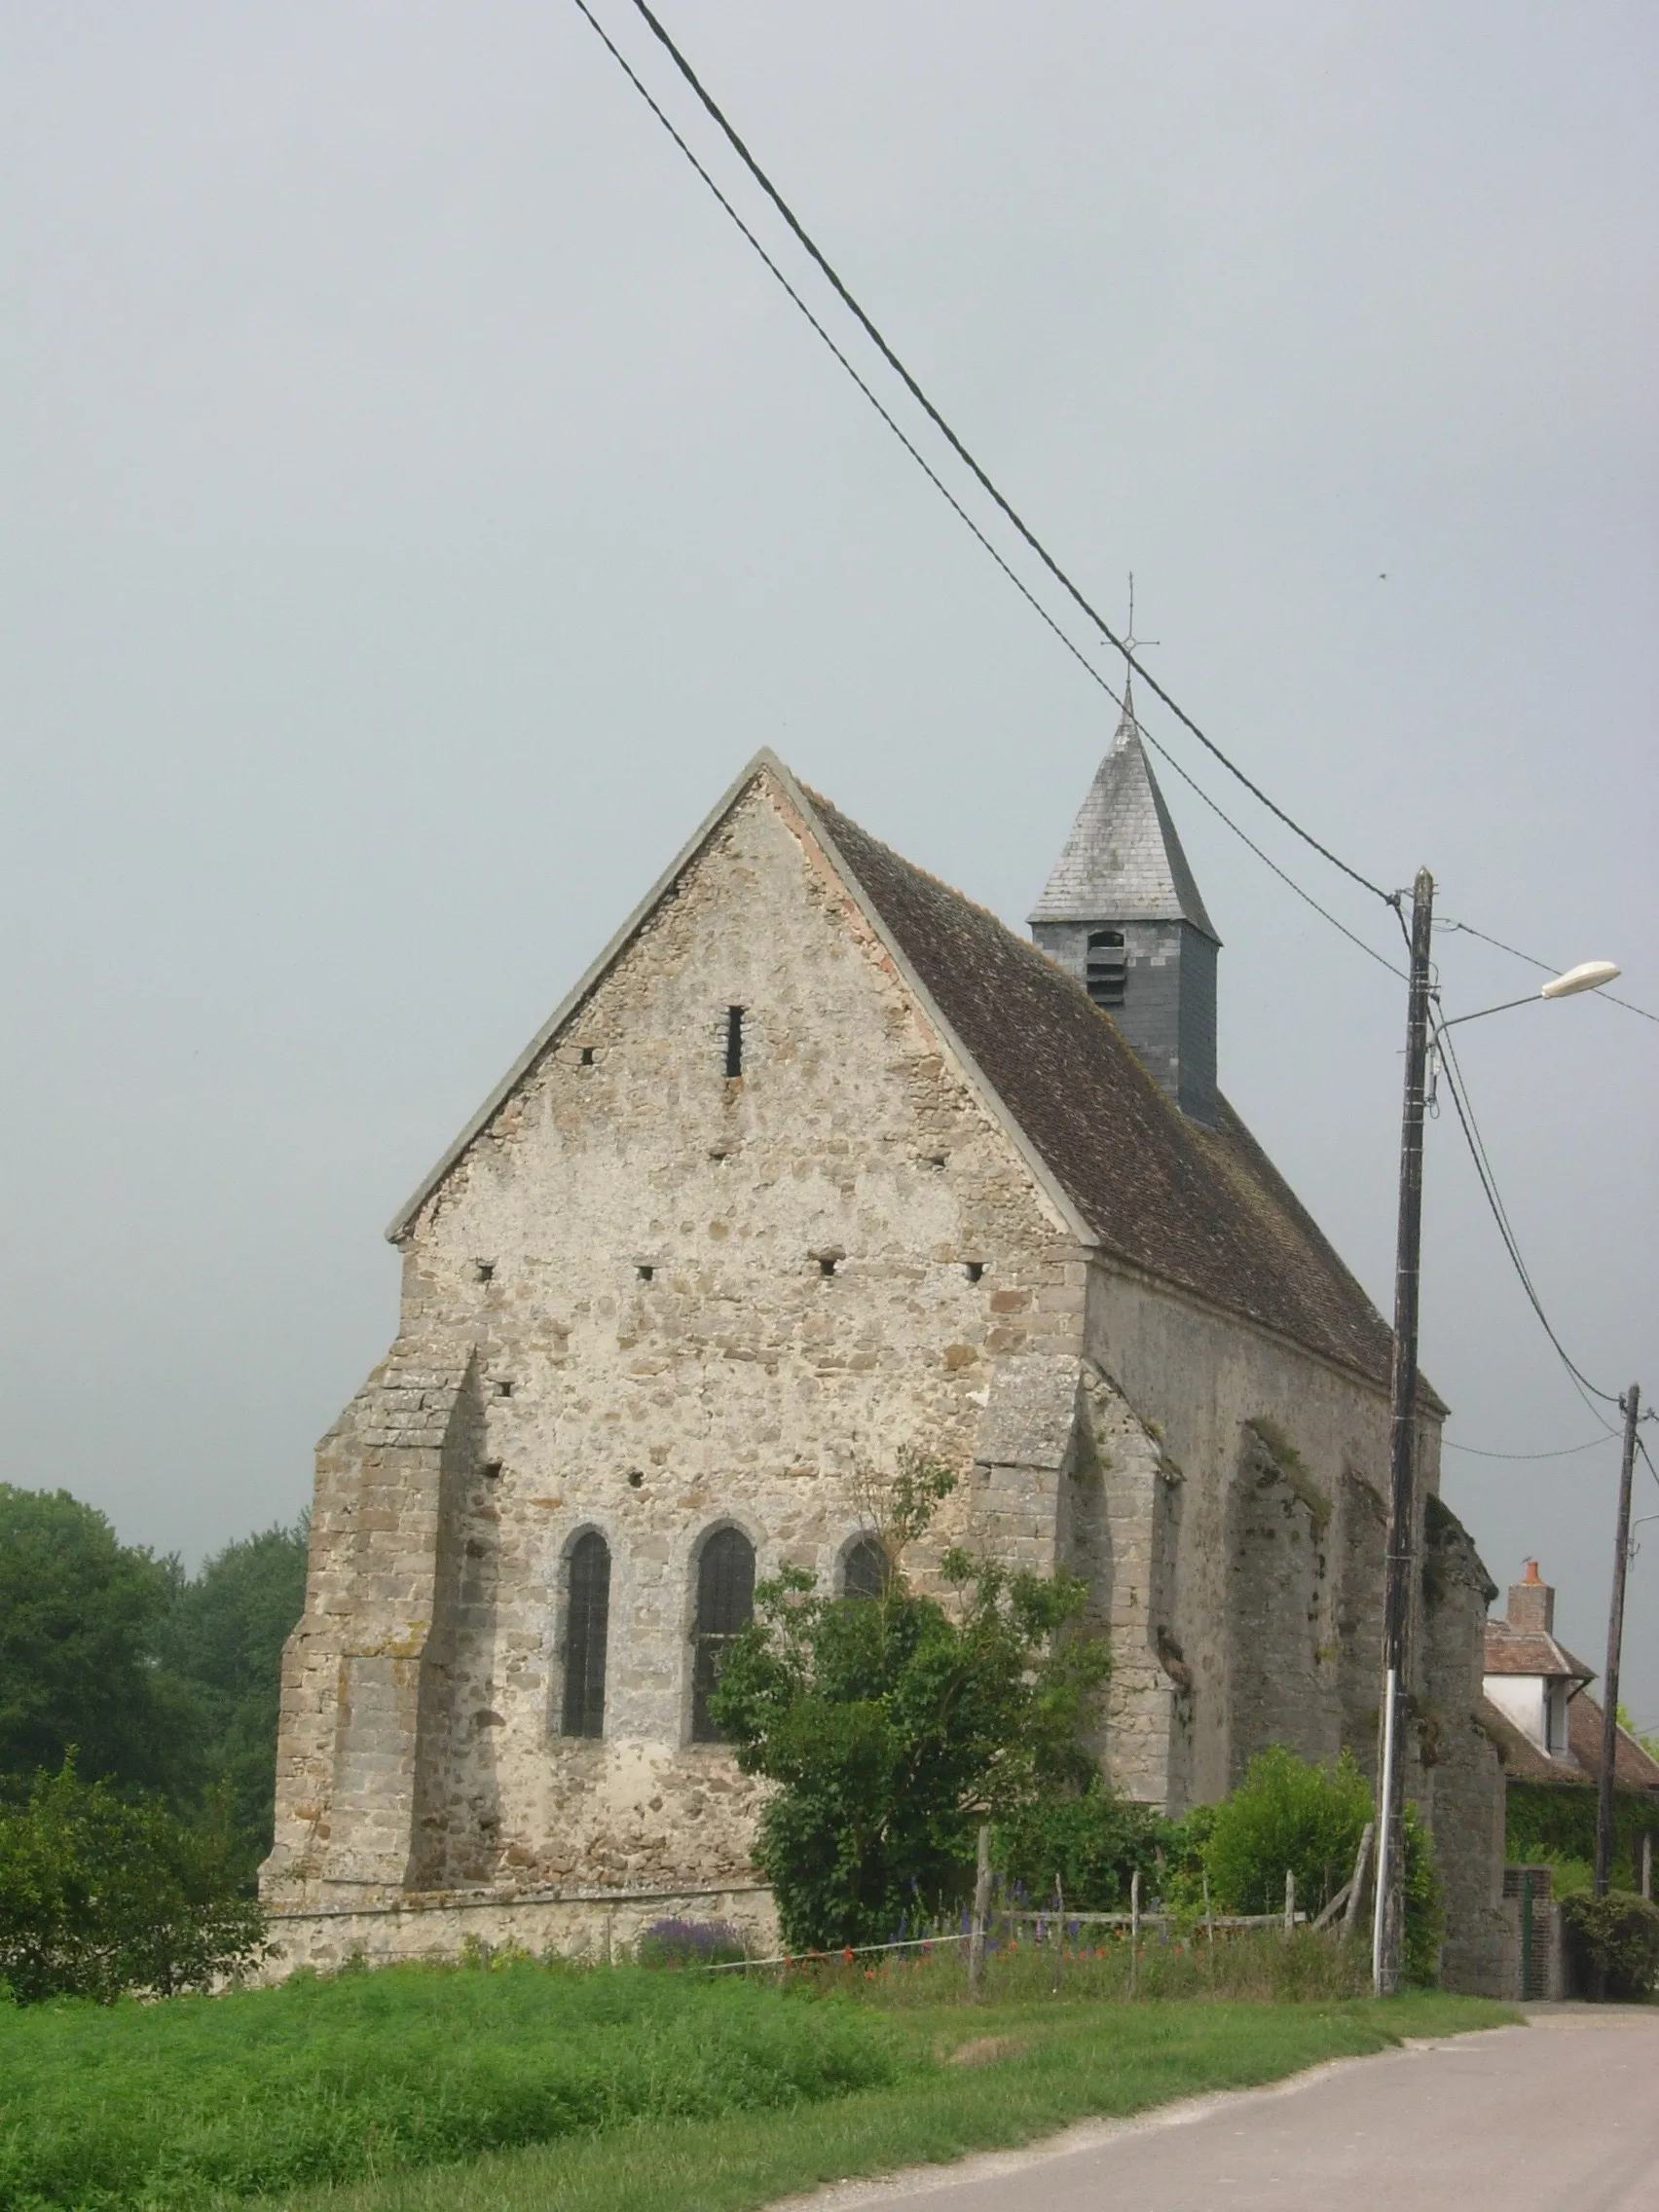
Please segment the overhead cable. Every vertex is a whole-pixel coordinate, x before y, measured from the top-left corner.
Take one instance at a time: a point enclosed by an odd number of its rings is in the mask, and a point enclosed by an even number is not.
[[[1084,673],[1122,712],[1126,703],[1039,600],[951,492],[814,313],[671,121],[583,0],[574,0],[575,6],[704,185],[873,410],[985,552]],[[1192,776],[1176,757],[1136,722],[1142,738],[1258,859],[1311,909],[1370,958],[1403,980],[1406,975],[1339,919],[1272,860]]]
[[[1586,1406],[1608,1433],[1617,1433],[1614,1425],[1605,1419],[1595,1400],[1617,1406],[1617,1394],[1604,1391],[1589,1380],[1567,1352],[1545,1310],[1520,1250],[1481,1139],[1452,1041],[1446,1029],[1436,1024],[1435,1041],[1441,1052],[1449,1091],[1486,1199],[1509,1257],[1530,1305]]]
[[[1143,666],[1015,509],[944,417],[825,256],[705,86],[645,0],[633,0],[636,9],[783,220],[896,375],[990,498],[1065,592],[1150,690],[1256,799],[1315,852],[1379,900],[1392,904],[1392,897],[1312,835],[1235,764]],[[944,487],[849,363],[712,179],[599,23],[585,0],[573,1],[653,113],[818,333],[940,492]],[[966,521],[965,512],[953,498],[951,507]]]
[[[1604,1446],[1616,1430],[1609,1430],[1581,1444],[1553,1451],[1517,1453],[1491,1450],[1469,1446],[1448,1438],[1442,1438],[1442,1449],[1456,1451],[1465,1455],[1505,1461],[1537,1461],[1559,1459]]]
[[[1472,936],[1532,967],[1547,974],[1556,975],[1563,972],[1561,964],[1543,961],[1526,953],[1464,922],[1443,918],[1438,925],[1441,929],[1455,931]],[[1659,1016],[1603,988],[1598,988],[1594,995],[1606,1000],[1659,1025]]]

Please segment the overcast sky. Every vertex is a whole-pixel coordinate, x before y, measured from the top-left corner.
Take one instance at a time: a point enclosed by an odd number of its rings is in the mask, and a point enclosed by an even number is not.
[[[189,1558],[305,1504],[314,1443],[395,1327],[397,1264],[382,1227],[748,756],[765,743],[876,833],[1021,927],[1109,737],[1115,716],[921,478],[752,256],[567,0],[4,4],[5,565],[6,1479],[74,1490],[136,1539]],[[1442,911],[1549,960],[1619,959],[1629,997],[1655,1010],[1656,421],[1659,16],[1649,4],[1003,0],[665,0],[669,20],[833,259],[1016,502],[1114,614],[1129,569],[1161,679],[1278,800],[1384,887],[1432,866]],[[1296,900],[1174,777],[1163,784],[1220,933],[1222,1084],[1385,1310],[1390,1309],[1402,988]],[[1659,1389],[1659,1025],[1579,999],[1463,1030],[1463,1066],[1517,1233],[1556,1327],[1595,1384]],[[1428,1134],[1423,1358],[1462,1444],[1519,1456],[1598,1433],[1523,1302],[1448,1112]],[[1502,1585],[1538,1555],[1567,1641],[1602,1667],[1617,1452],[1547,1460],[1446,1455],[1445,1490]],[[1150,706],[1143,719],[1283,867],[1390,958],[1391,917],[1288,837]],[[1625,1679],[1639,1720],[1659,1724],[1659,1519],[1633,1574]],[[1448,1013],[1516,996],[1538,978],[1466,935],[1437,946]],[[623,0],[593,3],[724,179],[735,172]]]

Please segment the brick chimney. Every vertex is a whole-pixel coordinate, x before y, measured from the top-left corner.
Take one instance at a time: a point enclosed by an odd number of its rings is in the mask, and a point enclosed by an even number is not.
[[[1554,1587],[1541,1582],[1535,1559],[1525,1562],[1525,1574],[1521,1583],[1509,1587],[1506,1619],[1514,1629],[1553,1634]]]

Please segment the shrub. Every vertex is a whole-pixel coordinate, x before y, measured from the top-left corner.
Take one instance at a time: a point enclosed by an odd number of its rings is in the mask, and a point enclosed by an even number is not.
[[[258,1903],[240,1894],[238,1840],[223,1797],[210,1798],[202,1820],[186,1825],[158,1802],[128,1803],[101,1783],[83,1783],[70,1757],[56,1774],[37,1776],[24,1802],[0,1809],[0,1977],[22,2004],[65,1995],[109,2002],[128,1989],[162,1995],[207,1986],[259,1952],[265,1927]]]
[[[946,1552],[940,1570],[956,1601],[952,1608],[908,1589],[900,1567],[903,1544],[920,1533],[951,1478],[915,1455],[903,1455],[878,1529],[892,1567],[879,1597],[819,1598],[811,1575],[794,1567],[756,1588],[754,1623],[731,1642],[711,1706],[717,1722],[736,1744],[740,1766],[776,1784],[761,1818],[755,1858],[773,1886],[786,1941],[796,1951],[878,1942],[963,1896],[972,1881],[976,1829],[982,1819],[1004,1819],[1045,1793],[1082,1792],[1091,1770],[1078,1740],[1089,1693],[1107,1676],[1107,1646],[1075,1634],[1086,1587],[1066,1575],[1046,1579]]]
[[[1273,1745],[1251,1760],[1243,1782],[1223,1804],[1208,1810],[1207,1832],[1193,1850],[1198,1867],[1208,1876],[1216,1908],[1242,1913],[1269,1913],[1282,1908],[1286,1871],[1295,1874],[1298,1907],[1316,1915],[1352,1873],[1363,1828],[1374,1816],[1370,1789],[1351,1753],[1345,1750],[1332,1770],[1304,1760],[1284,1747]],[[1437,1972],[1442,1907],[1441,1888],[1430,1837],[1414,1805],[1407,1804],[1405,1825],[1406,1969],[1413,1982],[1432,1983]]]
[[[1176,1831],[1155,1809],[1115,1796],[1098,1777],[1082,1792],[1065,1796],[1046,1794],[1016,1808],[994,1829],[992,1860],[1007,1881],[1039,1902],[1052,1898],[1057,1877],[1066,1908],[1076,1911],[1114,1911],[1126,1907],[1132,1873],[1139,1869],[1149,1900],[1161,1854]]]
[[[1622,1999],[1643,1998],[1659,1986],[1659,1906],[1632,1892],[1610,1890],[1600,1898],[1583,1893],[1567,1898],[1562,1910],[1581,1964],[1589,1964],[1608,1997]]]
[[[749,1954],[742,1934],[728,1923],[716,1921],[704,1922],[666,1917],[657,1919],[641,1936],[636,1947],[637,1962],[645,1966],[680,1968],[740,1962]]]

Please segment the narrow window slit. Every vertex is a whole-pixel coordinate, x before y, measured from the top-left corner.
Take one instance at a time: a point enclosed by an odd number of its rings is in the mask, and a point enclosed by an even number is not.
[[[738,1079],[743,1075],[743,1031],[745,1009],[741,1006],[730,1006],[727,1010],[725,1039],[725,1075],[728,1081]]]

